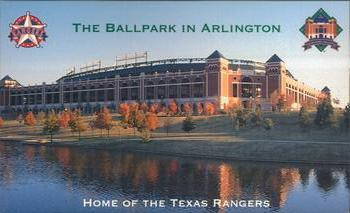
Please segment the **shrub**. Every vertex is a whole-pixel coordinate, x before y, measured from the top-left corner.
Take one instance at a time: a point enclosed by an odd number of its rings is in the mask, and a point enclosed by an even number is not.
[[[247,121],[249,116],[249,110],[243,109],[237,109],[236,112],[236,118],[238,126],[239,127],[245,127],[247,125]]]
[[[196,125],[193,120],[191,116],[187,116],[185,120],[183,121],[182,126],[182,130],[188,133],[196,128]]]
[[[273,120],[269,118],[267,118],[263,120],[263,125],[264,129],[268,131],[272,129],[274,125]]]
[[[255,112],[250,113],[250,125],[254,127],[256,127],[260,125],[262,119],[261,112],[261,111],[258,107]]]

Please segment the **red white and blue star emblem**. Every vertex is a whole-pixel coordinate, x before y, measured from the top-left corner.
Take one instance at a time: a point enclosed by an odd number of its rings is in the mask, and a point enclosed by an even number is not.
[[[30,12],[26,12],[26,15],[21,16],[16,19],[14,23],[10,24],[10,33],[8,37],[9,37],[11,42],[15,42],[17,48],[22,47],[27,48],[36,47],[40,47],[41,45],[39,44],[43,41],[46,41],[47,36],[46,33],[45,28],[47,25],[43,23],[36,17],[30,14]]]

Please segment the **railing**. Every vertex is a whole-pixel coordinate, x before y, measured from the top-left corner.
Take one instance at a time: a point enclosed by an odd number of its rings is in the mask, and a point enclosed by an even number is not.
[[[66,75],[57,80],[57,82],[68,78],[85,76],[87,75],[110,71],[121,70],[129,68],[138,67],[154,66],[159,65],[170,64],[191,63],[202,63],[206,62],[207,58],[176,58],[172,59],[168,59],[151,61],[140,62],[136,63],[132,63],[114,66],[108,66],[97,69],[87,71],[78,73],[73,73],[69,75]],[[264,66],[265,64],[261,62],[257,62],[249,60],[233,59],[228,59],[229,62],[233,64],[245,65],[260,66]]]

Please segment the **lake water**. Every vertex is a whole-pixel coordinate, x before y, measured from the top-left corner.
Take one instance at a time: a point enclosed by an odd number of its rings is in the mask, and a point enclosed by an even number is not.
[[[77,148],[35,146],[31,145],[22,145],[6,142],[0,142],[0,213],[46,213],[53,212],[57,213],[102,212],[250,212],[325,213],[348,213],[350,200],[350,167],[331,166],[242,162],[175,157],[145,154]],[[270,207],[234,207],[227,208],[213,205],[213,199],[228,200],[260,200],[269,202]],[[96,202],[103,200],[117,200],[118,207],[83,207],[83,199],[91,199]],[[208,206],[198,207],[172,207],[171,199],[180,199],[194,201],[206,201]],[[165,207],[144,207],[141,200],[165,200]],[[129,200],[139,201],[134,208],[122,207],[123,201],[126,206]]]

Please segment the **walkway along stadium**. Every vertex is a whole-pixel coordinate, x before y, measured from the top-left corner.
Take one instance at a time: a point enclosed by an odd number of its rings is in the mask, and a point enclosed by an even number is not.
[[[268,59],[265,63],[246,60],[228,59],[217,50],[205,58],[178,58],[153,61],[147,61],[147,53],[131,58],[118,59],[115,66],[102,67],[100,62],[90,66],[80,68],[79,73],[73,70],[57,80],[55,84],[45,84],[30,86],[24,86],[9,76],[5,76],[0,82],[0,111],[5,112],[19,112],[29,110],[41,110],[75,108],[84,110],[98,106],[114,107],[123,102],[133,102],[137,101],[149,103],[157,102],[166,105],[171,101],[176,100],[180,107],[183,103],[189,103],[193,106],[210,102],[215,104],[217,108],[223,109],[232,104],[237,104],[247,107],[259,105],[263,110],[271,110],[271,98],[277,94],[283,94],[283,98],[290,101],[292,106],[298,108],[303,103],[316,104],[322,92],[298,81],[286,67],[285,62],[275,54]]]

